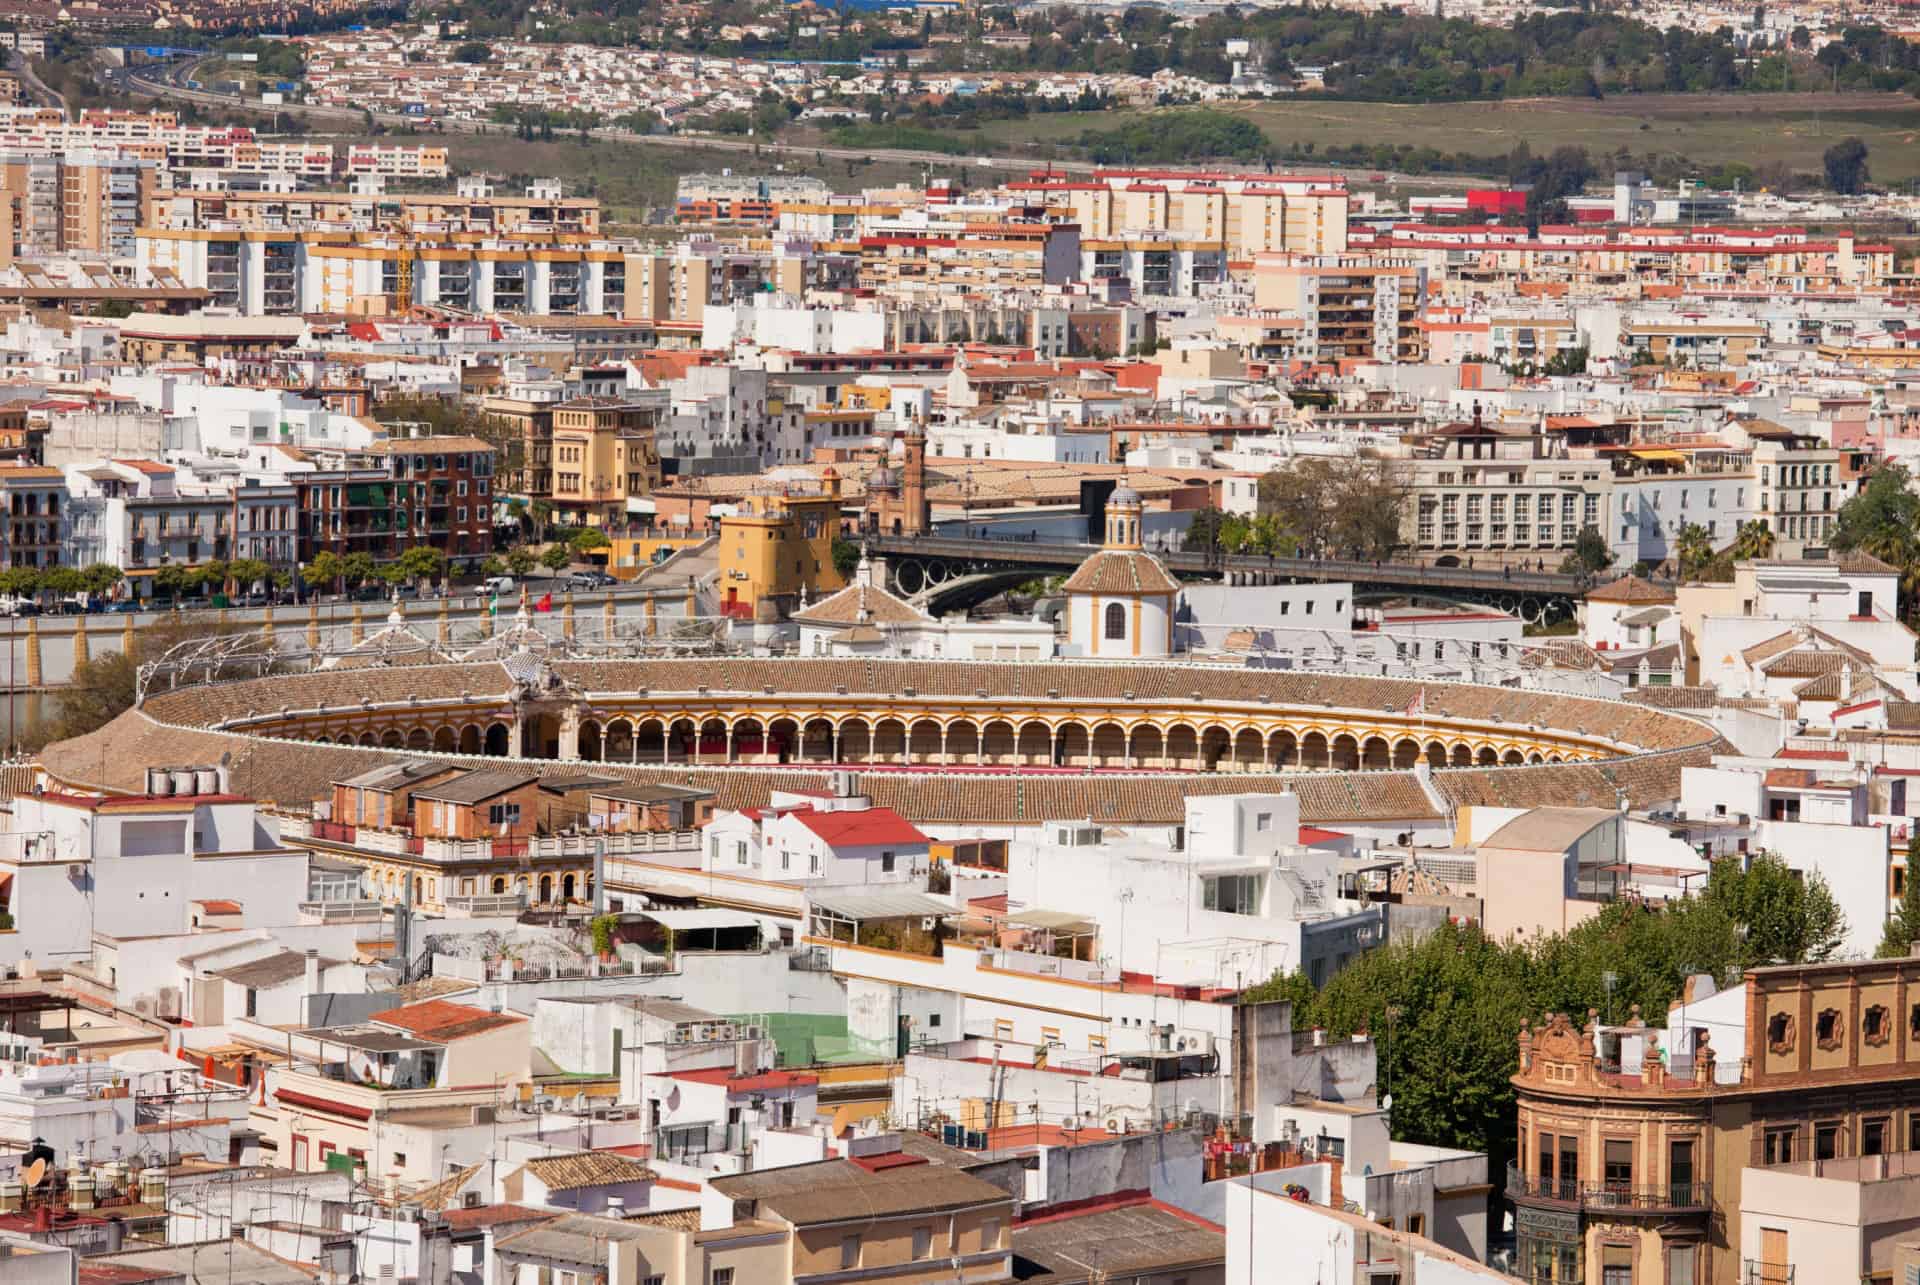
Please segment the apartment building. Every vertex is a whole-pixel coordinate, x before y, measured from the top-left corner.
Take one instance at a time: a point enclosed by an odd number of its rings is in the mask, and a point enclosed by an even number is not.
[[[44,155],[0,151],[0,265],[20,255],[39,257],[74,252],[130,257],[135,253],[137,228],[157,178],[153,163],[77,147],[61,154]]]
[[[1313,361],[1420,361],[1425,337],[1418,323],[1427,301],[1427,271],[1407,259],[1346,255],[1259,254],[1254,261],[1254,306],[1260,313],[1297,318],[1300,324],[1291,331],[1295,356]]]
[[[1760,1227],[1747,1227],[1746,1182],[1754,1174],[1801,1164],[1920,1152],[1920,1114],[1910,1091],[1920,1053],[1920,1013],[1909,1000],[1920,979],[1920,958],[1758,967],[1723,991],[1707,975],[1692,977],[1666,1015],[1609,1026],[1591,1018],[1582,1026],[1563,1013],[1519,1032],[1518,1152],[1505,1181],[1518,1236],[1517,1275],[1534,1285],[1655,1281],[1719,1285],[1786,1281],[1796,1248],[1789,1228],[1759,1211]],[[1857,1279],[1852,1263],[1823,1262],[1811,1279]]]
[[[1419,436],[1414,445],[1418,455],[1400,464],[1411,492],[1405,527],[1409,548],[1419,556],[1483,556],[1495,561],[1559,560],[1585,527],[1600,527],[1606,516],[1611,480],[1609,465],[1597,460],[1568,458],[1552,439],[1529,432],[1504,431],[1486,424],[1476,411],[1474,422],[1441,427]]]
[[[661,469],[654,432],[662,407],[609,398],[579,397],[552,407],[550,497],[559,518],[572,524],[610,527],[626,522],[629,500],[644,500],[660,485]]]
[[[396,534],[411,534],[411,543],[424,543],[454,558],[483,556],[492,550],[494,447],[478,438],[450,435],[398,437],[375,443],[365,453],[385,463],[395,497],[394,518]]]
[[[859,255],[858,283],[863,288],[917,287],[946,290],[1036,290],[1049,285],[1063,285],[1078,278],[1081,270],[1080,228],[1075,223],[996,218],[977,221],[953,218],[916,218],[880,222],[854,243],[834,243]]]
[[[71,495],[69,519],[74,563],[106,562],[121,568],[140,597],[152,596],[152,578],[161,567],[227,560],[232,556],[234,497],[230,491],[207,486],[172,466],[148,460],[108,460],[67,470],[66,481]]]
[[[1227,280],[1231,253],[1219,242],[1189,238],[1167,233],[1151,233],[1118,238],[1084,238],[1081,244],[1081,277],[1096,283],[1125,280],[1136,294],[1192,296]]]
[[[1007,184],[1007,190],[1068,211],[1090,241],[1157,233],[1197,244],[1213,245],[1236,260],[1270,252],[1336,256],[1348,250],[1349,195],[1343,178],[1326,176],[1244,174],[1212,172],[1105,170],[1089,181],[1034,180]]]
[[[0,466],[0,516],[5,518],[0,530],[5,542],[0,544],[0,564],[7,568],[53,566],[64,560],[68,491],[64,475],[60,469],[26,464],[4,464]]]
[[[402,224],[472,233],[521,234],[562,232],[595,235],[600,231],[601,207],[597,198],[494,194],[491,188],[475,189],[463,183],[455,193],[373,195],[338,191],[245,191],[168,187],[153,191],[145,204],[146,226],[164,230],[227,228],[242,230],[294,230],[322,224],[382,231]]]
[[[166,279],[211,292],[212,303],[251,315],[375,311],[396,302],[404,277],[411,276],[410,303],[466,311],[543,315],[620,314],[626,309],[626,254],[614,248],[553,247],[545,237],[526,241],[452,234],[431,239],[356,231],[217,230],[144,228],[137,238],[137,265],[144,280]]]
[[[385,177],[408,179],[442,179],[449,175],[448,153],[444,146],[375,144],[356,143],[348,147],[346,157],[346,172],[350,175],[377,175]]]

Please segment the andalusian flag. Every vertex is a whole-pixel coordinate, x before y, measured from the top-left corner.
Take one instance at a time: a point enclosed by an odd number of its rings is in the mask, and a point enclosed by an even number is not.
[[[498,594],[496,590],[490,595],[487,606],[487,612],[490,617],[497,615],[498,601]]]

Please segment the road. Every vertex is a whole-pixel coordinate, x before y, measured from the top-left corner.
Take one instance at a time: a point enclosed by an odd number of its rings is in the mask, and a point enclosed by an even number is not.
[[[806,159],[810,156],[922,166],[984,168],[1026,172],[1042,170],[1068,174],[1089,174],[1106,167],[1092,162],[1003,154],[957,155],[919,150],[846,148],[827,145],[788,145],[756,139],[702,134],[640,134],[627,130],[608,128],[588,131],[593,139],[653,146],[704,149]],[[159,80],[128,73],[122,85],[136,95],[173,99],[232,110],[298,115],[310,120],[363,123],[369,113],[356,109],[297,103],[267,108],[253,100],[188,88],[177,82],[185,78],[183,66]],[[1492,185],[1494,180],[1464,176],[1419,176],[1388,174],[1385,180],[1394,184],[1449,189]],[[474,134],[497,133],[506,136],[511,126],[442,118],[435,123],[446,131]],[[418,127],[420,119],[396,113],[371,113],[376,123],[405,128]],[[1341,167],[1320,165],[1316,169],[1337,169]]]
[[[7,63],[8,69],[18,75],[27,93],[41,106],[59,108],[65,115],[66,105],[63,97],[40,80],[33,70],[30,61],[16,51],[10,54]]]

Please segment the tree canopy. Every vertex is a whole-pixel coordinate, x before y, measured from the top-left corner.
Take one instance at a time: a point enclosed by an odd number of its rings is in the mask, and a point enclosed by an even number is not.
[[[1379,1089],[1393,1093],[1392,1128],[1396,1138],[1510,1154],[1515,1125],[1512,1075],[1517,1068],[1517,1037],[1522,1019],[1538,1020],[1546,1011],[1599,1012],[1604,1020],[1625,1021],[1636,1004],[1649,1022],[1660,1022],[1687,976],[1705,972],[1725,983],[1736,970],[1777,961],[1806,962],[1831,958],[1845,934],[1845,919],[1818,873],[1803,878],[1775,856],[1762,853],[1743,868],[1738,857],[1717,861],[1701,894],[1659,906],[1618,900],[1568,933],[1527,942],[1491,940],[1475,926],[1446,925],[1416,942],[1368,951],[1317,989],[1299,973],[1278,976],[1245,992],[1245,1000],[1291,999],[1295,1030],[1322,1025],[1334,1039],[1371,1032],[1380,1055]]]

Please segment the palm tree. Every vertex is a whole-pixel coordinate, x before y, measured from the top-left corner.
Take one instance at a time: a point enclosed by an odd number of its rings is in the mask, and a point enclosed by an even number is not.
[[[549,500],[542,498],[532,500],[531,511],[535,526],[535,543],[545,543],[545,534],[554,512],[554,507]]]
[[[1714,556],[1711,538],[1705,528],[1695,523],[1689,523],[1682,527],[1675,542],[1675,553],[1680,575],[1685,579],[1698,573]]]
[[[1762,518],[1740,524],[1730,550],[1733,560],[1746,561],[1771,557],[1775,550],[1775,536],[1769,524]]]

